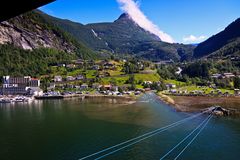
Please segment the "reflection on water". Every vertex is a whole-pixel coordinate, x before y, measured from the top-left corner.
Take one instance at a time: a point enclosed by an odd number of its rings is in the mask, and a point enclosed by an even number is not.
[[[41,115],[43,107],[43,101],[31,101],[33,102],[23,103],[12,103],[0,104],[0,108],[1,112],[0,112],[2,115],[3,116],[9,120],[11,120],[12,117],[15,116],[15,113],[20,110],[25,112],[29,114],[30,115],[36,114]]]
[[[131,104],[127,104],[118,99],[108,99],[104,98],[86,99],[83,102],[81,99],[34,101],[32,103],[0,104],[0,160],[30,159],[38,160],[61,160],[76,159],[129,139],[182,119],[191,115],[190,113],[182,113],[176,112],[173,108],[168,106],[163,103],[153,94],[146,94],[141,97],[137,103]],[[217,159],[236,159],[239,155],[240,145],[240,123],[239,119],[214,118],[199,137],[184,154],[182,159]],[[129,159],[138,160],[142,159],[147,160],[158,159],[202,121],[207,116],[202,116],[185,124],[160,134],[120,152],[108,157],[107,159],[117,159],[122,160]],[[175,155],[171,155],[168,159],[172,159]]]

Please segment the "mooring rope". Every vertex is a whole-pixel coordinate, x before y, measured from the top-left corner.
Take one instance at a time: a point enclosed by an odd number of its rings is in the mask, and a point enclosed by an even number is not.
[[[199,131],[193,138],[183,149],[174,159],[175,160],[177,160],[188,147],[192,144],[195,139],[196,141],[196,139],[198,136],[203,130],[207,125],[209,121],[210,121],[213,116],[212,114],[209,119],[207,121]]]
[[[123,145],[129,143],[131,144],[129,144],[125,146],[115,150],[97,158],[98,159],[105,157],[116,152],[133,145],[141,141],[151,137],[162,132],[179,125],[187,121],[195,118],[198,117],[203,114],[207,112],[207,111],[200,113],[184,119],[173,123],[164,127],[162,127],[153,131],[149,132],[137,137],[130,139],[126,141],[113,146],[94,153],[79,159],[79,160],[83,160],[97,155],[107,151]],[[131,141],[135,141],[135,142],[134,142]],[[131,143],[129,142],[133,142],[132,143]],[[138,140],[136,141],[134,140]]]
[[[179,146],[184,142],[192,135],[201,127],[202,127],[205,122],[206,124],[206,122],[210,117],[211,119],[211,115],[210,115],[202,122],[189,134],[176,145],[163,156],[159,159],[162,160],[170,154]]]

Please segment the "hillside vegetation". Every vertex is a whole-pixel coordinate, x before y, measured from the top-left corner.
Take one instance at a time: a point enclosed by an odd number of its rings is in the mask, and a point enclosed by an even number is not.
[[[239,18],[228,26],[226,29],[219,33],[211,37],[207,40],[201,43],[195,48],[194,52],[194,56],[195,58],[199,58],[210,55],[210,54],[214,52],[218,52],[219,49],[221,49],[220,53],[221,51],[224,55],[223,51],[226,52],[228,52],[228,56],[229,54],[233,54],[237,51],[232,47],[240,45],[239,44],[238,42],[237,45],[232,42],[236,41],[239,42],[240,34],[240,29],[239,31],[240,25],[240,18]],[[231,51],[228,51],[227,48],[232,48]]]
[[[57,64],[70,62],[72,59],[76,58],[76,55],[72,54],[65,53],[65,52],[54,49],[48,48],[40,48],[32,50],[33,51],[21,49],[12,45],[0,45],[0,75],[22,76],[26,75],[30,75],[36,77],[43,75],[48,74],[50,65],[57,65]]]
[[[89,58],[95,58],[96,54],[92,50],[88,48],[68,33],[64,31],[51,22],[47,21],[37,12],[32,11],[27,13],[26,13],[11,19],[0,24],[0,44],[13,44],[14,46],[29,50],[32,50],[38,48],[53,48],[71,54],[76,54],[78,57],[86,59]]]

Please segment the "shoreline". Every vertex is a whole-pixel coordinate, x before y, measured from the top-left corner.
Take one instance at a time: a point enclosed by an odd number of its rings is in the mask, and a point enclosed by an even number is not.
[[[187,112],[187,110],[185,110],[183,106],[178,106],[180,105],[176,104],[175,100],[169,96],[161,93],[157,93],[157,95],[160,99],[161,100],[165,103],[169,105],[178,111],[183,112]]]
[[[240,116],[240,97],[216,97],[196,96],[173,96],[165,95],[161,93],[157,93],[157,94],[163,102],[170,105],[176,109],[177,111],[184,112],[198,112],[210,107],[215,106],[220,106],[230,111],[230,116]]]
[[[35,100],[47,100],[62,99],[66,99],[66,100],[70,99],[79,98],[83,101],[86,99],[95,99],[100,98],[113,99],[117,100],[115,102],[118,104],[132,104],[137,102],[137,98],[140,96],[126,95],[119,96],[115,95],[111,95],[95,94],[72,94],[68,95],[64,95],[54,96],[49,96],[43,97],[45,96],[39,97],[35,97]]]
[[[34,96],[30,99],[35,101],[48,100],[57,100],[66,99],[64,100],[70,99],[68,100],[76,98],[83,100],[82,101],[86,99],[92,99],[103,98],[117,100],[114,102],[121,104],[132,104],[137,102],[137,99],[143,94],[137,95],[120,95],[122,96],[116,95],[112,95],[94,94],[70,94],[66,95],[61,95],[43,96]],[[0,97],[0,104],[9,103],[13,103],[13,99],[14,99],[20,96],[17,96],[12,95],[10,96],[4,96]],[[4,100],[6,101],[2,101],[2,99]],[[20,102],[24,102],[26,101],[22,101]],[[28,98],[27,96],[26,98]]]

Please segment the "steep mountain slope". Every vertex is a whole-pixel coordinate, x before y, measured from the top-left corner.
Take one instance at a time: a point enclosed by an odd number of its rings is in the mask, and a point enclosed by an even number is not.
[[[98,23],[83,25],[83,24],[57,18],[48,15],[37,11],[48,21],[49,21],[60,27],[67,32],[68,32],[78,40],[94,50],[108,50],[113,52],[122,53],[124,52],[127,53],[131,52],[131,48],[135,45],[147,41],[156,41],[154,40],[160,41],[160,39],[156,36],[136,25],[134,21],[126,14],[122,14],[115,22],[103,23]]]
[[[79,41],[83,43],[94,50],[99,51],[105,50],[117,54],[130,54],[137,57],[141,58],[157,60],[166,59],[182,60],[186,60],[191,59],[194,46],[178,44],[171,44],[163,42],[156,36],[138,26],[127,14],[122,14],[116,21],[107,23],[98,23],[83,25],[83,24],[57,18],[48,15],[38,11],[46,20],[51,22],[58,26],[65,31],[68,32]]]
[[[94,35],[94,34],[91,30],[81,23],[73,22],[69,20],[57,18],[46,14],[38,10],[34,11],[38,13],[47,21],[54,24],[59,27],[65,31],[69,33],[80,42],[85,43],[83,44],[94,50],[105,49],[110,50],[110,48],[106,46],[105,42],[100,39]]]
[[[195,47],[196,46],[191,45],[175,44],[171,44],[163,42],[159,42],[155,41],[153,42],[146,42],[134,47],[134,48],[133,52],[138,54],[136,56],[140,58],[144,58],[145,59],[154,61],[165,60],[171,60],[169,59],[176,61],[187,61],[192,59],[193,51]]]
[[[201,43],[195,48],[194,52],[194,56],[195,58],[199,58],[210,55],[210,54],[214,52],[218,52],[218,50],[221,49],[220,53],[221,51],[224,55],[223,51],[224,52],[228,51],[227,48],[231,48],[236,52],[235,47],[233,47],[233,45],[238,46],[240,45],[238,38],[240,38],[240,18],[239,18],[228,26],[225,30],[213,36],[207,40]],[[234,41],[234,45],[233,43]]]
[[[16,17],[4,22],[0,23],[0,44],[11,44],[18,47],[25,49],[32,50],[38,48],[52,48],[69,53],[75,54],[83,58],[90,58],[94,56],[94,54],[92,51],[76,40],[70,35],[53,24],[47,21],[39,14],[35,12],[29,12],[22,15]]]
[[[151,41],[160,41],[160,39],[156,36],[138,26],[127,14],[122,14],[117,20],[112,23],[102,23],[88,24],[86,27],[92,30],[99,39],[101,39],[106,42],[106,45],[116,52],[119,53],[131,53],[132,51],[132,47],[144,42]]]
[[[239,60],[240,54],[240,37],[235,39],[234,39],[227,44],[225,45],[221,48],[207,56],[210,58],[216,58],[220,59],[227,58],[234,58],[234,60],[237,56]]]

